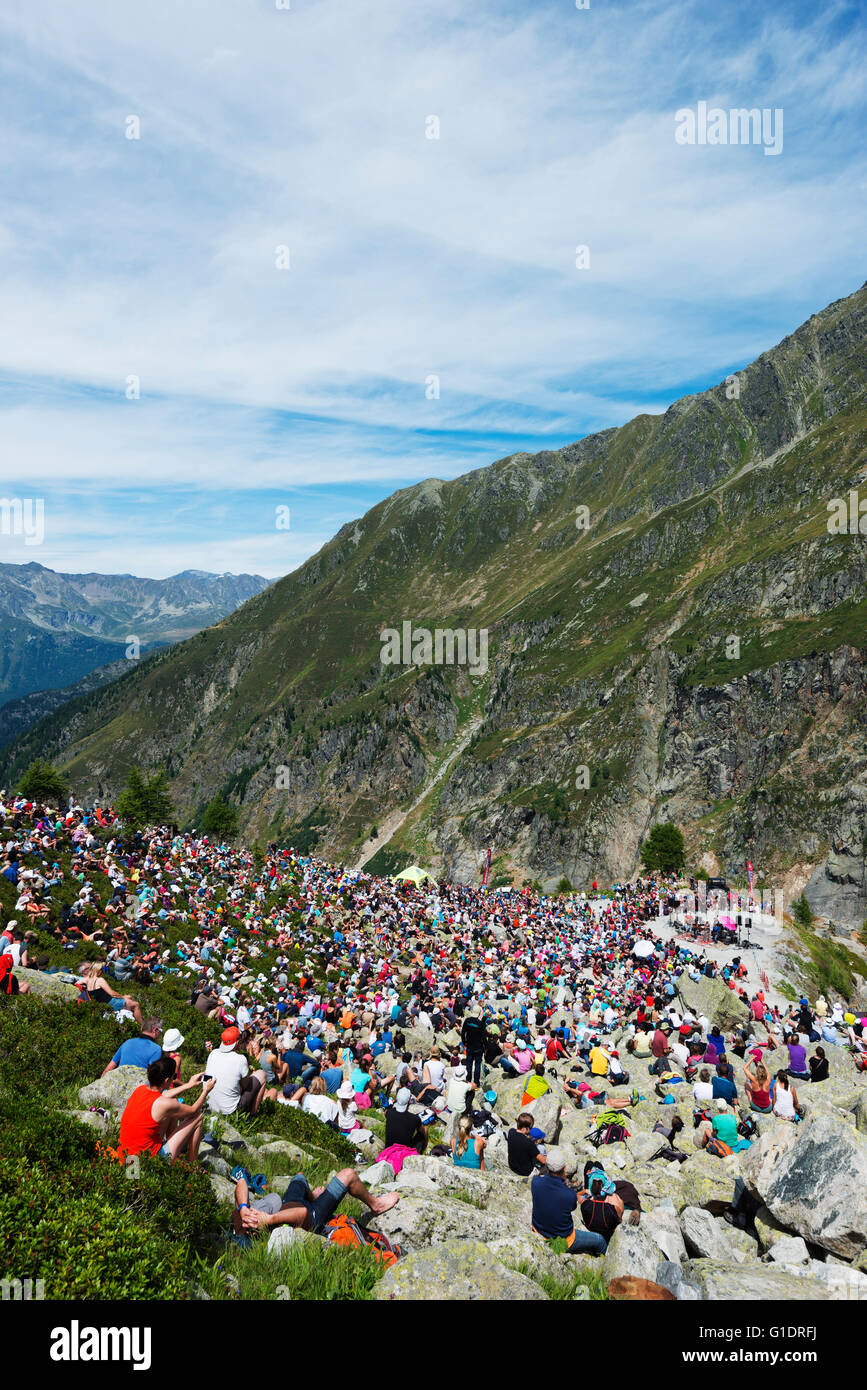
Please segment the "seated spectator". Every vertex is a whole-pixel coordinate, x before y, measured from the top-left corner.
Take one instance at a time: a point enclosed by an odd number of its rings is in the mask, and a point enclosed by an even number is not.
[[[336,1130],[337,1124],[338,1102],[328,1096],[326,1084],[322,1076],[317,1076],[311,1081],[310,1086],[301,1106],[302,1110],[315,1116]]]
[[[409,1110],[409,1106],[412,1100],[412,1095],[408,1088],[403,1088],[397,1091],[394,1102],[386,1112],[385,1129],[385,1148],[398,1144],[414,1149],[419,1153],[423,1153],[427,1147],[428,1136],[427,1130],[419,1115]]]
[[[449,1110],[454,1114],[461,1114],[471,1110],[473,1093],[476,1089],[475,1084],[468,1080],[466,1067],[461,1064],[455,1068],[446,1092],[446,1100]]]
[[[145,1069],[154,1061],[163,1055],[163,1048],[157,1039],[162,1030],[162,1024],[158,1019],[148,1018],[142,1024],[140,1036],[124,1040],[100,1075],[104,1077],[119,1066],[135,1066]],[[173,1086],[181,1079],[177,1072],[172,1081]],[[178,1030],[169,1030],[176,1034]]]
[[[829,1075],[829,1064],[824,1050],[820,1045],[815,1049],[815,1053],[809,1060],[809,1071],[811,1083],[818,1082],[828,1079]]]
[[[730,1063],[720,1061],[717,1065],[717,1073],[712,1079],[712,1096],[714,1100],[721,1098],[726,1100],[731,1106],[737,1102],[737,1090],[734,1080],[733,1068]]]
[[[141,1029],[143,1020],[138,1002],[131,997],[117,994],[105,980],[102,973],[103,969],[102,964],[92,962],[85,966],[80,979],[76,982],[82,996],[82,1001],[107,1004],[114,1012],[129,1011]]]
[[[13,973],[14,957],[10,951],[6,950],[0,956],[0,993],[15,995],[27,995],[30,991],[30,985],[26,983],[21,983]]]
[[[186,1151],[191,1162],[196,1159],[203,1128],[202,1108],[214,1086],[214,1081],[199,1073],[184,1085],[170,1088],[174,1072],[174,1063],[170,1057],[161,1056],[147,1067],[147,1081],[135,1089],[129,1097],[121,1117],[118,1151],[121,1157],[143,1153],[159,1154],[173,1162]],[[203,1087],[198,1100],[191,1106],[183,1104],[176,1098],[199,1085]]]
[[[454,1166],[484,1170],[484,1154],[487,1141],[483,1136],[473,1134],[473,1118],[463,1114],[459,1119],[456,1135],[452,1142],[452,1156]]]
[[[532,1208],[532,1228],[546,1240],[565,1239],[569,1254],[587,1253],[604,1254],[607,1244],[605,1237],[585,1229],[576,1231],[572,1215],[578,1206],[578,1190],[565,1181],[566,1156],[562,1149],[555,1147],[547,1152],[546,1172],[533,1178],[531,1182]]]
[[[514,1128],[510,1129],[507,1135],[508,1165],[512,1172],[524,1177],[530,1177],[537,1166],[546,1164],[545,1150],[539,1141],[544,1139],[544,1131],[534,1127],[534,1118],[530,1112],[524,1112],[518,1115]]]
[[[745,1089],[750,1101],[751,1109],[761,1113],[771,1113],[770,1080],[769,1075],[762,1062],[757,1062],[754,1069],[747,1063],[744,1068]]]
[[[265,1074],[261,1069],[251,1074],[247,1058],[237,1051],[240,1033],[237,1027],[231,1026],[222,1033],[219,1049],[211,1052],[206,1065],[206,1076],[214,1078],[217,1084],[208,1098],[208,1106],[212,1112],[228,1115],[236,1113],[256,1114],[264,1094]]]
[[[544,1075],[544,1066],[540,1063],[536,1063],[531,1074],[529,1074],[525,1083],[521,1102],[522,1106],[526,1106],[547,1093],[551,1089]]]

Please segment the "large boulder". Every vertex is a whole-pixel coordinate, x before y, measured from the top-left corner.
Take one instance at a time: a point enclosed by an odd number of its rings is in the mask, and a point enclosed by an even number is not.
[[[478,1208],[472,1204],[437,1194],[435,1201],[427,1193],[418,1197],[403,1195],[395,1207],[384,1213],[373,1217],[368,1224],[407,1250],[416,1251],[455,1240],[466,1241],[493,1241],[504,1236],[504,1223],[502,1217]]]
[[[641,1219],[641,1227],[655,1244],[667,1261],[679,1262],[688,1257],[677,1216],[672,1204],[668,1206],[660,1206],[648,1212],[643,1213]]]
[[[811,1257],[805,1241],[799,1236],[783,1236],[776,1241],[770,1251],[770,1259],[781,1265],[806,1265],[810,1263]]]
[[[387,1271],[375,1288],[373,1296],[376,1300],[443,1301],[547,1301],[547,1295],[539,1284],[503,1264],[494,1253],[477,1239],[457,1239],[449,1237],[430,1249],[417,1250],[401,1259]]]
[[[544,1130],[547,1144],[555,1144],[560,1127],[560,1114],[562,1106],[562,1100],[552,1090],[531,1103],[526,1107],[527,1111],[533,1115],[535,1127]]]
[[[602,1275],[607,1284],[614,1279],[629,1276],[634,1276],[655,1282],[657,1267],[664,1255],[650,1234],[642,1227],[628,1226],[621,1224],[615,1230],[609,1241],[608,1248],[602,1261]]]
[[[817,1278],[805,1277],[791,1269],[766,1265],[759,1262],[726,1263],[710,1259],[696,1259],[687,1262],[683,1268],[684,1279],[699,1288],[702,1299],[711,1301],[762,1302],[772,1300],[798,1301],[827,1300],[831,1297],[827,1284]]]
[[[571,1270],[578,1257],[556,1255],[545,1240],[533,1230],[512,1233],[494,1241],[487,1242],[487,1248],[502,1264],[534,1277],[546,1275],[556,1279],[562,1279],[565,1272]]]
[[[55,1000],[75,1001],[78,997],[78,991],[74,985],[61,981],[57,976],[35,970],[16,967],[14,971],[15,978],[22,984],[27,983],[30,987],[30,993],[48,1002]]]
[[[235,1199],[235,1183],[228,1179],[216,1173],[210,1173],[209,1182],[219,1203],[223,1206],[227,1204],[234,1207]]]
[[[722,980],[703,977],[695,982],[685,974],[678,979],[677,994],[682,1005],[697,1016],[705,1015],[712,1025],[728,1032],[746,1022],[750,1017],[748,1009],[737,996]]]
[[[777,1221],[814,1244],[852,1261],[867,1247],[867,1142],[855,1129],[842,1126],[824,1113],[800,1125],[781,1126],[762,1138],[743,1157],[742,1173],[750,1190],[759,1197]]]
[[[147,1083],[146,1069],[132,1066],[120,1066],[103,1076],[79,1089],[78,1097],[83,1107],[96,1106],[117,1111],[123,1110],[129,1097],[136,1088]]]
[[[727,1235],[728,1227],[708,1211],[702,1208],[688,1206],[681,1212],[681,1223],[684,1241],[691,1257],[707,1258],[727,1263],[742,1263],[746,1255],[734,1248]]]
[[[672,1196],[681,1211],[686,1206],[704,1207],[719,1214],[731,1204],[735,1193],[735,1184],[739,1175],[738,1154],[722,1159],[699,1150],[681,1165],[677,1178],[677,1187],[673,1189]]]

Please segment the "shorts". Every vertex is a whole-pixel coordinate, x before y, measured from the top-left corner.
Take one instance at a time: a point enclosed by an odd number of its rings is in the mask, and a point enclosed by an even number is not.
[[[318,1198],[313,1198],[307,1180],[303,1174],[296,1174],[291,1180],[277,1208],[288,1203],[306,1206],[311,1218],[313,1232],[317,1233],[323,1228],[334,1214],[347,1191],[346,1186],[336,1177],[330,1180],[324,1192]]]
[[[262,1083],[258,1078],[250,1077],[249,1079],[250,1085],[241,1093],[237,1108],[237,1112],[242,1114],[252,1110],[261,1087]]]
[[[109,1001],[109,1006],[115,1013],[125,1008],[125,1000],[122,998],[115,998],[111,997]]]

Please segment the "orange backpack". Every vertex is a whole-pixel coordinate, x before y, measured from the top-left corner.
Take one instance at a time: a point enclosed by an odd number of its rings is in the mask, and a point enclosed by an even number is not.
[[[730,1156],[734,1151],[729,1145],[717,1137],[713,1137],[708,1140],[706,1147],[706,1152],[719,1157]]]
[[[328,1240],[339,1246],[351,1248],[373,1247],[376,1258],[389,1267],[395,1264],[402,1254],[401,1248],[379,1233],[362,1228],[355,1220],[343,1214],[338,1214],[327,1223],[322,1232]]]

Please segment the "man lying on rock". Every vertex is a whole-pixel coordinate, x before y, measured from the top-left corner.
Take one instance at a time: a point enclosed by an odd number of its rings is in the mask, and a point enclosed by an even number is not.
[[[381,1215],[396,1205],[399,1200],[399,1193],[389,1193],[375,1198],[353,1169],[344,1168],[325,1185],[311,1190],[305,1176],[299,1173],[292,1178],[282,1197],[273,1192],[259,1198],[250,1198],[249,1183],[245,1171],[236,1169],[235,1207],[232,1228],[240,1243],[246,1244],[252,1231],[288,1225],[318,1234],[331,1219],[347,1194],[362,1202],[376,1215]]]

